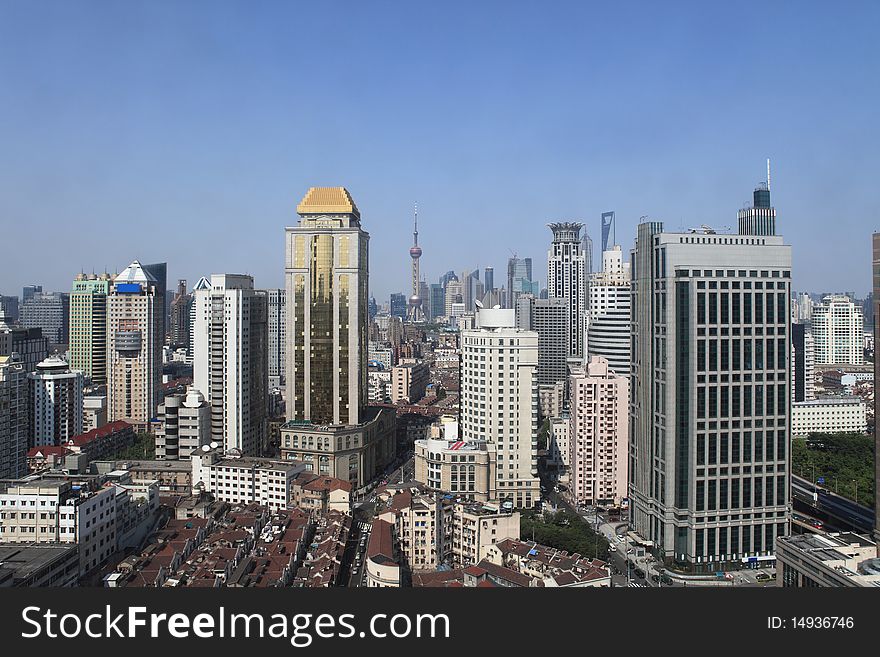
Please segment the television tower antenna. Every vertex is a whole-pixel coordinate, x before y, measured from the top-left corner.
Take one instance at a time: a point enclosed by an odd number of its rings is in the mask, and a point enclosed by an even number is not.
[[[768,192],[770,189],[770,177],[771,179],[770,170],[770,158],[767,158],[767,186]]]

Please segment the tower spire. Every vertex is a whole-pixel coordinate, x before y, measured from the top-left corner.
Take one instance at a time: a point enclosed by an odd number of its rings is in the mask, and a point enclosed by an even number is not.
[[[414,220],[413,245],[409,251],[412,262],[412,274],[411,278],[412,286],[412,293],[408,302],[407,319],[412,322],[421,322],[425,321],[425,314],[422,306],[423,302],[420,296],[419,291],[420,274],[419,267],[419,259],[422,253],[422,249],[418,244],[418,204],[414,203]]]
[[[770,177],[771,179],[770,172],[770,158],[767,158],[767,186],[768,192],[770,189]]]

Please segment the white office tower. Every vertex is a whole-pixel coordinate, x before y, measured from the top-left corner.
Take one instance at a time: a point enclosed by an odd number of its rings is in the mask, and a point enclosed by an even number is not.
[[[537,389],[538,333],[515,328],[515,309],[483,309],[476,314],[477,328],[462,332],[461,399],[461,428],[463,441],[486,441],[490,450],[496,452],[496,473],[493,500],[513,503],[515,507],[527,508],[533,506],[540,498],[537,470],[537,433],[538,399]]]
[[[198,289],[193,293],[196,309],[193,370],[194,386],[205,395],[211,407],[211,439],[229,451],[235,449],[243,455],[260,455],[267,440],[267,307],[265,291],[254,289],[252,276],[236,274],[215,274],[210,277],[210,289]]]
[[[28,374],[30,428],[29,433],[29,447],[63,445],[70,439],[83,433],[83,399],[84,377],[82,372],[70,369],[68,363],[54,354],[38,364],[36,371]]]
[[[800,323],[810,322],[812,319],[813,301],[808,293],[803,292],[796,295],[797,321]]]
[[[159,425],[156,430],[156,458],[162,460],[174,460],[191,458],[192,453],[211,442],[211,408],[200,391],[192,386],[188,386],[186,394],[175,394],[166,396],[164,402],[159,406],[158,415]]]
[[[790,323],[791,249],[780,236],[717,234],[709,228],[687,233],[664,232],[661,222],[640,223],[631,261],[633,268],[633,301],[630,427],[630,503],[632,527],[648,542],[657,557],[669,563],[675,561],[701,572],[715,572],[725,565],[773,561],[775,538],[788,534],[790,507]]]
[[[815,360],[817,364],[837,364],[860,365],[864,364],[864,350],[863,311],[861,306],[854,303],[848,295],[829,295],[824,297],[821,303],[814,304],[812,310],[812,331],[814,342]]]
[[[584,353],[584,334],[587,317],[588,300],[587,291],[588,286],[587,257],[582,249],[583,243],[579,234],[584,224],[577,222],[548,223],[553,233],[553,239],[548,254],[548,273],[547,294],[548,298],[565,298],[568,302],[568,321],[570,328],[569,335],[568,356],[583,358]]]
[[[196,283],[190,296],[189,311],[189,331],[186,362],[193,365],[195,352],[194,339],[194,331],[196,316],[195,291],[201,290],[210,289],[210,283],[209,279],[205,277],[201,277]]]
[[[27,474],[26,456],[28,448],[28,409],[26,372],[17,355],[0,356],[0,480],[20,478]]]
[[[278,388],[284,386],[285,366],[286,295],[285,289],[268,289],[267,293],[268,313],[268,371],[270,388]]]
[[[107,301],[108,377],[108,421],[125,420],[139,429],[146,431],[155,415],[159,403],[162,378],[162,339],[164,323],[164,290],[160,289],[157,279],[136,260],[114,278]]]
[[[589,288],[589,320],[587,330],[587,351],[589,356],[600,356],[608,360],[610,368],[617,374],[629,377],[630,356],[631,277],[630,272],[630,264],[623,261],[622,250],[618,244],[602,253],[602,271],[591,277]]]
[[[594,355],[584,368],[574,371],[570,378],[570,415],[568,456],[570,465],[570,490],[576,502],[583,505],[608,504],[618,505],[627,495],[628,421],[628,378],[615,373],[606,359]]]

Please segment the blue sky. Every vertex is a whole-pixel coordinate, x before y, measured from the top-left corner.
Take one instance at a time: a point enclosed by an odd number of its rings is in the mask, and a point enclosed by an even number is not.
[[[371,290],[380,301],[408,287],[412,205],[419,202],[423,272],[431,282],[444,272],[493,265],[501,281],[510,252],[532,257],[543,281],[550,220],[582,220],[597,243],[600,213],[615,210],[618,241],[629,251],[640,215],[663,221],[672,230],[703,224],[736,227],[736,213],[765,175],[765,157],[773,158],[772,192],[779,230],[793,246],[795,287],[811,291],[850,290],[864,296],[870,288],[870,233],[880,228],[878,105],[878,3],[761,2],[757,3],[426,2],[0,1],[0,245],[0,291],[11,295],[30,282],[65,291],[78,270],[120,270],[133,259],[169,262],[169,281],[218,272],[250,272],[259,287],[283,286],[283,226],[296,223],[295,206],[310,185],[344,185],[352,192],[371,237]]]

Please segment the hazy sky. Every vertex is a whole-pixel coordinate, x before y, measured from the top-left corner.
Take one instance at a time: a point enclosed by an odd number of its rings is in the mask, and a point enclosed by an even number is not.
[[[864,296],[870,288],[870,233],[879,229],[880,185],[878,3],[734,2],[418,2],[19,1],[0,0],[0,292],[19,295],[25,283],[66,291],[78,270],[119,271],[133,259],[169,262],[168,281],[219,272],[251,273],[259,287],[283,287],[283,228],[296,222],[295,207],[309,186],[347,186],[361,210],[363,227],[371,234],[371,290],[381,303],[394,291],[408,291],[412,205],[419,202],[423,274],[432,282],[445,271],[494,265],[496,284],[504,283],[510,252],[532,257],[544,285],[550,220],[584,220],[597,245],[601,212],[616,210],[618,240],[628,252],[642,214],[675,230],[703,224],[736,227],[736,213],[765,175],[765,157],[773,158],[772,199],[777,211],[777,229],[793,247],[795,287],[808,291],[850,290]]]

